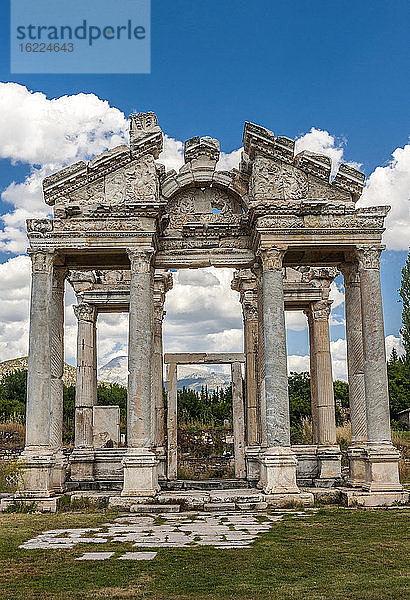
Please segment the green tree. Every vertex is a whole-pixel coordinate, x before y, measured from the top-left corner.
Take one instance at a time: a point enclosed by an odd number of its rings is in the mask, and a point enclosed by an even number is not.
[[[402,270],[401,286],[399,292],[403,306],[402,313],[402,322],[403,326],[401,330],[401,334],[403,339],[403,343],[405,351],[405,355],[407,362],[410,362],[410,254],[409,252],[405,265]]]
[[[3,418],[10,419],[15,415],[24,416],[27,396],[27,369],[20,369],[15,371],[4,374],[0,382],[0,414]]]

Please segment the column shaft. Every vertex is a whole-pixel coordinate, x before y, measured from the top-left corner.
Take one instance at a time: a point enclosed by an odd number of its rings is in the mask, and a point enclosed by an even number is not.
[[[312,440],[313,444],[318,444],[319,440],[318,431],[318,408],[317,385],[317,379],[316,356],[314,336],[314,328],[312,310],[305,311],[308,319],[309,337],[310,359],[310,380],[311,402],[312,424]]]
[[[153,354],[152,365],[152,394],[153,416],[153,441],[156,447],[163,447],[165,440],[163,382],[163,353],[162,330],[162,325],[163,303],[161,307],[154,310]]]
[[[246,438],[248,446],[257,446],[260,442],[260,429],[258,403],[258,384],[257,380],[258,376],[257,367],[258,329],[257,307],[251,308],[244,306],[244,338],[245,364],[246,407]]]
[[[177,464],[178,460],[177,453],[178,446],[177,439],[178,430],[177,423],[177,365],[173,363],[168,365],[167,372],[167,466],[167,477],[171,480],[177,478]]]
[[[317,443],[321,445],[332,445],[336,444],[335,407],[333,386],[332,365],[330,347],[329,322],[330,306],[329,301],[320,301],[312,304],[312,315],[314,350],[315,381],[317,400]]]
[[[31,305],[30,312],[29,346],[27,392],[26,421],[26,450],[37,450],[41,453],[46,453],[50,451],[50,349],[50,308],[53,300],[53,252],[45,251],[30,252],[32,263]]]
[[[281,263],[283,255],[280,255],[280,268],[274,268],[270,260],[264,263],[263,282],[263,313],[264,347],[265,387],[267,442],[268,447],[279,446],[290,446],[290,429],[288,387],[284,301],[283,278]]]
[[[231,364],[232,389],[233,407],[234,450],[235,456],[235,477],[240,478],[246,478],[246,472],[245,456],[244,415],[243,386],[241,364],[237,362]]]
[[[363,343],[364,371],[367,417],[367,437],[370,444],[391,443],[388,387],[382,303],[379,264],[378,258],[382,250],[364,249],[358,252],[359,256]]]
[[[149,249],[138,249],[129,251],[131,268],[129,327],[129,354],[128,401],[127,444],[129,448],[150,448],[152,444],[151,417],[151,371],[152,349],[152,318],[153,300],[152,296],[153,280],[153,270],[151,263],[153,251]]]
[[[75,448],[93,448],[93,407],[97,402],[96,352],[96,310],[93,305],[82,303],[74,307],[74,311],[77,317],[78,322],[77,345],[76,401],[75,426]]]
[[[367,429],[364,370],[363,343],[360,280],[357,263],[341,265],[341,270],[344,276],[347,354],[350,414],[352,437],[352,445],[363,444],[367,439]]]
[[[66,271],[54,268],[53,278],[52,299],[50,310],[50,338],[51,360],[50,403],[50,444],[55,452],[61,451],[62,445],[63,411],[63,382],[62,380],[64,368],[64,286]]]

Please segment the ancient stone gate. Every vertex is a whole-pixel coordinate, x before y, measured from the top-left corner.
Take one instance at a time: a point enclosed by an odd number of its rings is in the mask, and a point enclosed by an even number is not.
[[[336,445],[328,321],[330,306],[328,288],[338,269],[343,273],[346,292],[346,325],[351,418],[353,438],[349,452],[350,484],[362,503],[383,504],[404,498],[398,475],[398,454],[391,442],[379,266],[384,218],[390,207],[355,208],[363,187],[364,175],[344,163],[330,182],[330,158],[306,151],[294,156],[294,142],[253,123],[245,123],[240,170],[218,171],[219,145],[217,139],[193,137],[184,144],[185,165],[178,172],[166,170],[157,160],[162,149],[163,136],[153,112],[130,116],[130,146],[119,146],[92,159],[89,163],[79,162],[43,180],[44,200],[54,208],[54,219],[30,219],[27,224],[32,264],[32,280],[26,445],[23,458],[26,466],[26,489],[18,493],[21,499],[35,499],[43,509],[55,506],[55,497],[65,490],[65,466],[62,451],[63,285],[68,276],[78,295],[79,354],[76,403],[76,446],[71,463],[72,477],[84,480],[95,478],[96,451],[93,447],[92,410],[96,400],[95,322],[98,310],[129,310],[129,357],[127,447],[120,458],[123,472],[122,497],[125,503],[157,495],[161,479],[166,477],[162,393],[162,313],[165,294],[171,283],[168,270],[211,266],[236,268],[233,288],[239,291],[244,314],[245,394],[244,409],[246,478],[260,486],[267,501],[273,504],[308,496],[299,487],[319,481],[337,485],[340,475],[340,452]],[[295,307],[307,311],[310,337],[314,444],[308,447],[291,447],[290,435],[284,310]]]

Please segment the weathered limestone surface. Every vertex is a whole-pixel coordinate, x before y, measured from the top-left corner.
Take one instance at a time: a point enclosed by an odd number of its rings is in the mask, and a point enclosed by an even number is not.
[[[168,458],[167,473],[168,479],[177,479],[177,468],[178,448],[177,435],[178,431],[177,424],[177,365],[174,363],[170,363],[167,368],[167,432]]]
[[[93,406],[93,446],[95,449],[102,448],[118,448],[120,441],[120,407],[111,405],[109,406]]]
[[[233,411],[234,417],[233,421],[234,435],[235,467],[235,476],[238,478],[246,478],[245,451],[245,431],[244,414],[243,389],[241,363],[237,362],[233,362],[231,365],[232,387]]]
[[[340,269],[344,277],[345,296],[346,332],[350,414],[352,438],[352,442],[348,451],[349,461],[349,484],[355,487],[361,487],[365,483],[366,475],[365,449],[367,438],[367,427],[366,404],[364,373],[363,341],[360,282],[359,270],[357,262],[351,262],[340,265]]]
[[[357,252],[359,262],[363,337],[364,369],[364,377],[366,400],[367,434],[366,480],[364,487],[369,491],[385,491],[400,492],[403,488],[399,481],[398,468],[399,452],[392,446],[391,439],[388,388],[381,292],[379,258],[382,247],[358,247]]]
[[[153,112],[130,116],[130,146],[119,146],[86,162],[80,161],[43,180],[44,200],[53,207],[54,219],[30,219],[26,222],[33,264],[25,460],[27,467],[25,498],[36,497],[43,508],[56,506],[56,500],[47,498],[62,489],[61,419],[62,411],[61,376],[63,336],[63,274],[68,270],[80,306],[91,306],[90,313],[129,310],[129,364],[127,449],[123,459],[124,481],[121,503],[157,494],[159,473],[165,476],[162,382],[162,314],[166,283],[158,280],[161,270],[213,266],[238,268],[242,273],[237,284],[243,307],[245,334],[244,354],[170,354],[164,358],[169,363],[245,363],[246,477],[259,480],[271,503],[288,501],[291,496],[303,500],[296,484],[296,457],[290,446],[284,309],[303,310],[308,314],[310,332],[313,418],[315,445],[298,450],[299,461],[298,474],[303,474],[302,462],[314,480],[314,452],[319,481],[337,479],[338,459],[334,433],[334,412],[328,328],[330,268],[343,264],[346,283],[346,318],[353,438],[350,455],[350,483],[365,488],[366,502],[380,503],[387,493],[403,499],[397,471],[398,455],[391,443],[378,258],[387,206],[355,208],[363,188],[364,174],[343,163],[330,183],[330,158],[306,151],[294,156],[294,141],[251,123],[244,123],[243,152],[239,170],[218,171],[219,141],[209,137],[193,137],[184,144],[184,165],[177,173],[156,162],[163,147],[163,135]],[[108,449],[94,450],[91,415],[95,400],[96,382],[95,319],[79,319],[79,356],[77,402],[76,449],[71,460],[72,475],[86,479],[95,477]],[[239,376],[236,372],[234,381],[237,425],[242,418],[238,397]],[[360,280],[348,269],[358,261]],[[251,270],[253,274],[252,280],[242,272]],[[118,464],[120,449],[113,451]]]

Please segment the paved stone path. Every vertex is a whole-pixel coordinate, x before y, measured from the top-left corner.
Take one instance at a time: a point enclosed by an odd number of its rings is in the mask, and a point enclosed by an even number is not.
[[[112,523],[106,523],[97,528],[60,529],[46,531],[36,537],[25,542],[18,547],[25,549],[57,549],[71,548],[80,543],[89,543],[102,544],[116,542],[132,542],[133,547],[146,549],[155,548],[174,548],[202,546],[212,546],[216,548],[249,548],[259,534],[269,530],[274,522],[281,521],[285,514],[293,518],[305,518],[313,511],[277,511],[270,513],[235,513],[231,512],[213,513],[183,513],[163,514],[159,516],[125,516],[116,518]],[[115,553],[105,552],[86,553],[77,560],[99,560],[111,557]],[[122,559],[146,560],[154,557],[156,553],[131,553],[118,557]],[[141,557],[142,554],[154,556]]]

